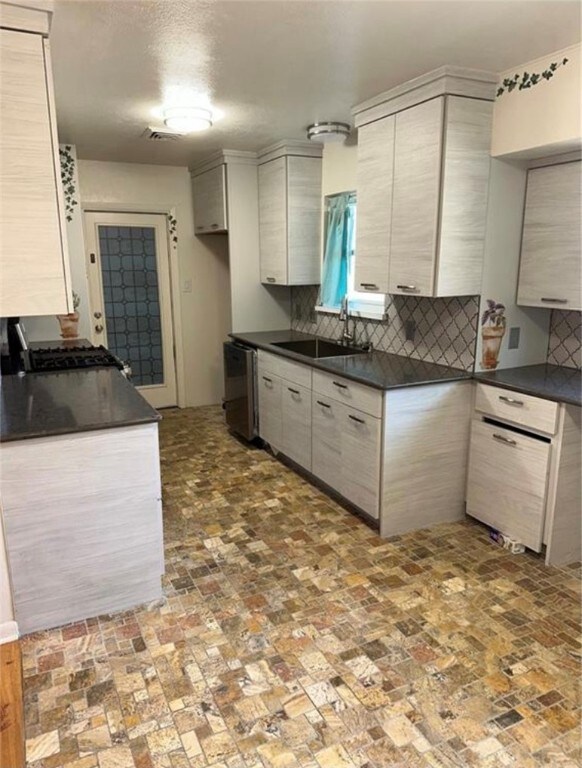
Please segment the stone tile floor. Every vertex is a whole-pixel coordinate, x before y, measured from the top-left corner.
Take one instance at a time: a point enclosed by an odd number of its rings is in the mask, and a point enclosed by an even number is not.
[[[166,412],[161,427],[167,574],[163,604],[97,618],[23,639],[29,767],[34,768],[369,768],[432,766],[580,766],[580,606],[578,569],[548,569],[536,555],[510,555],[488,541],[484,528],[472,523],[451,524],[383,541],[373,531],[263,451],[246,448],[226,432],[217,407]]]

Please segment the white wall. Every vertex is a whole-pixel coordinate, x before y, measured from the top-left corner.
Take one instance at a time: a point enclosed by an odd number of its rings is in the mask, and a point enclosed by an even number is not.
[[[215,236],[210,246],[205,239],[195,237],[191,186],[188,168],[163,166],[79,160],[80,199],[83,206],[97,209],[103,204],[108,210],[176,212],[178,242],[173,267],[173,301],[179,321],[175,328],[176,345],[178,354],[178,380],[179,406],[191,406],[219,403],[223,395],[222,343],[230,329],[230,290],[227,237]],[[183,288],[189,280],[192,285],[192,292],[185,292]]]
[[[543,157],[576,149],[582,145],[582,76],[581,45],[577,44],[518,66],[500,74],[498,83],[517,74],[521,77],[524,72],[540,74],[553,62],[559,63],[568,58],[567,64],[559,66],[550,80],[542,80],[534,86],[521,90],[516,88],[497,97],[494,106],[492,136],[492,156],[499,156],[528,158]]]
[[[516,299],[526,181],[526,170],[512,163],[492,158],[491,164],[483,274],[482,281],[480,315],[485,308],[487,299],[492,299],[505,305],[506,309],[507,327],[502,343],[497,368],[505,368],[546,362],[548,342],[550,310],[516,306]],[[520,339],[518,348],[513,350],[508,349],[510,327],[520,327]],[[481,370],[482,349],[481,326],[479,328],[475,369]]]

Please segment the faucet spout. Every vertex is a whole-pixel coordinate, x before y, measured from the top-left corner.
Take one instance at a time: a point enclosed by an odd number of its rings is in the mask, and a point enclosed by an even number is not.
[[[350,332],[350,317],[348,295],[346,294],[342,300],[339,318],[343,323],[343,327],[341,339],[345,344],[353,343],[355,339],[355,321],[353,324],[353,330]]]

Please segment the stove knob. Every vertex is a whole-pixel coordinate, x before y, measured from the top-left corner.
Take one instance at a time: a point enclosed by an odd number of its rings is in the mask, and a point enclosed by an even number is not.
[[[96,319],[100,319],[102,317],[102,313],[100,311],[96,311],[94,312],[94,316]]]
[[[97,333],[101,333],[103,330],[103,325],[99,324],[95,325],[95,330]]]

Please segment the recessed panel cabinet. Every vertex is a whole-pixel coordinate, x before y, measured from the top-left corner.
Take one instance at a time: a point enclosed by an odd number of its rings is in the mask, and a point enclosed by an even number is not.
[[[290,285],[316,284],[320,282],[321,193],[321,158],[284,154],[259,163],[258,173],[259,193],[259,231],[261,275],[261,282],[267,284]]]
[[[436,97],[360,127],[360,140],[358,146],[358,215],[356,249],[356,289],[365,291],[438,297],[479,293],[480,289],[485,233],[489,176],[489,151],[492,105],[489,101],[447,95]]]
[[[582,310],[582,257],[581,238],[582,216],[582,162],[579,161],[532,169],[528,173],[517,303],[521,305],[576,310]]]
[[[224,233],[228,230],[226,195],[226,165],[222,164],[193,177],[193,196],[195,231],[197,235],[201,234]]]
[[[48,315],[73,312],[66,239],[55,114],[54,109],[48,40],[40,34],[0,29],[0,209],[0,316]]]

